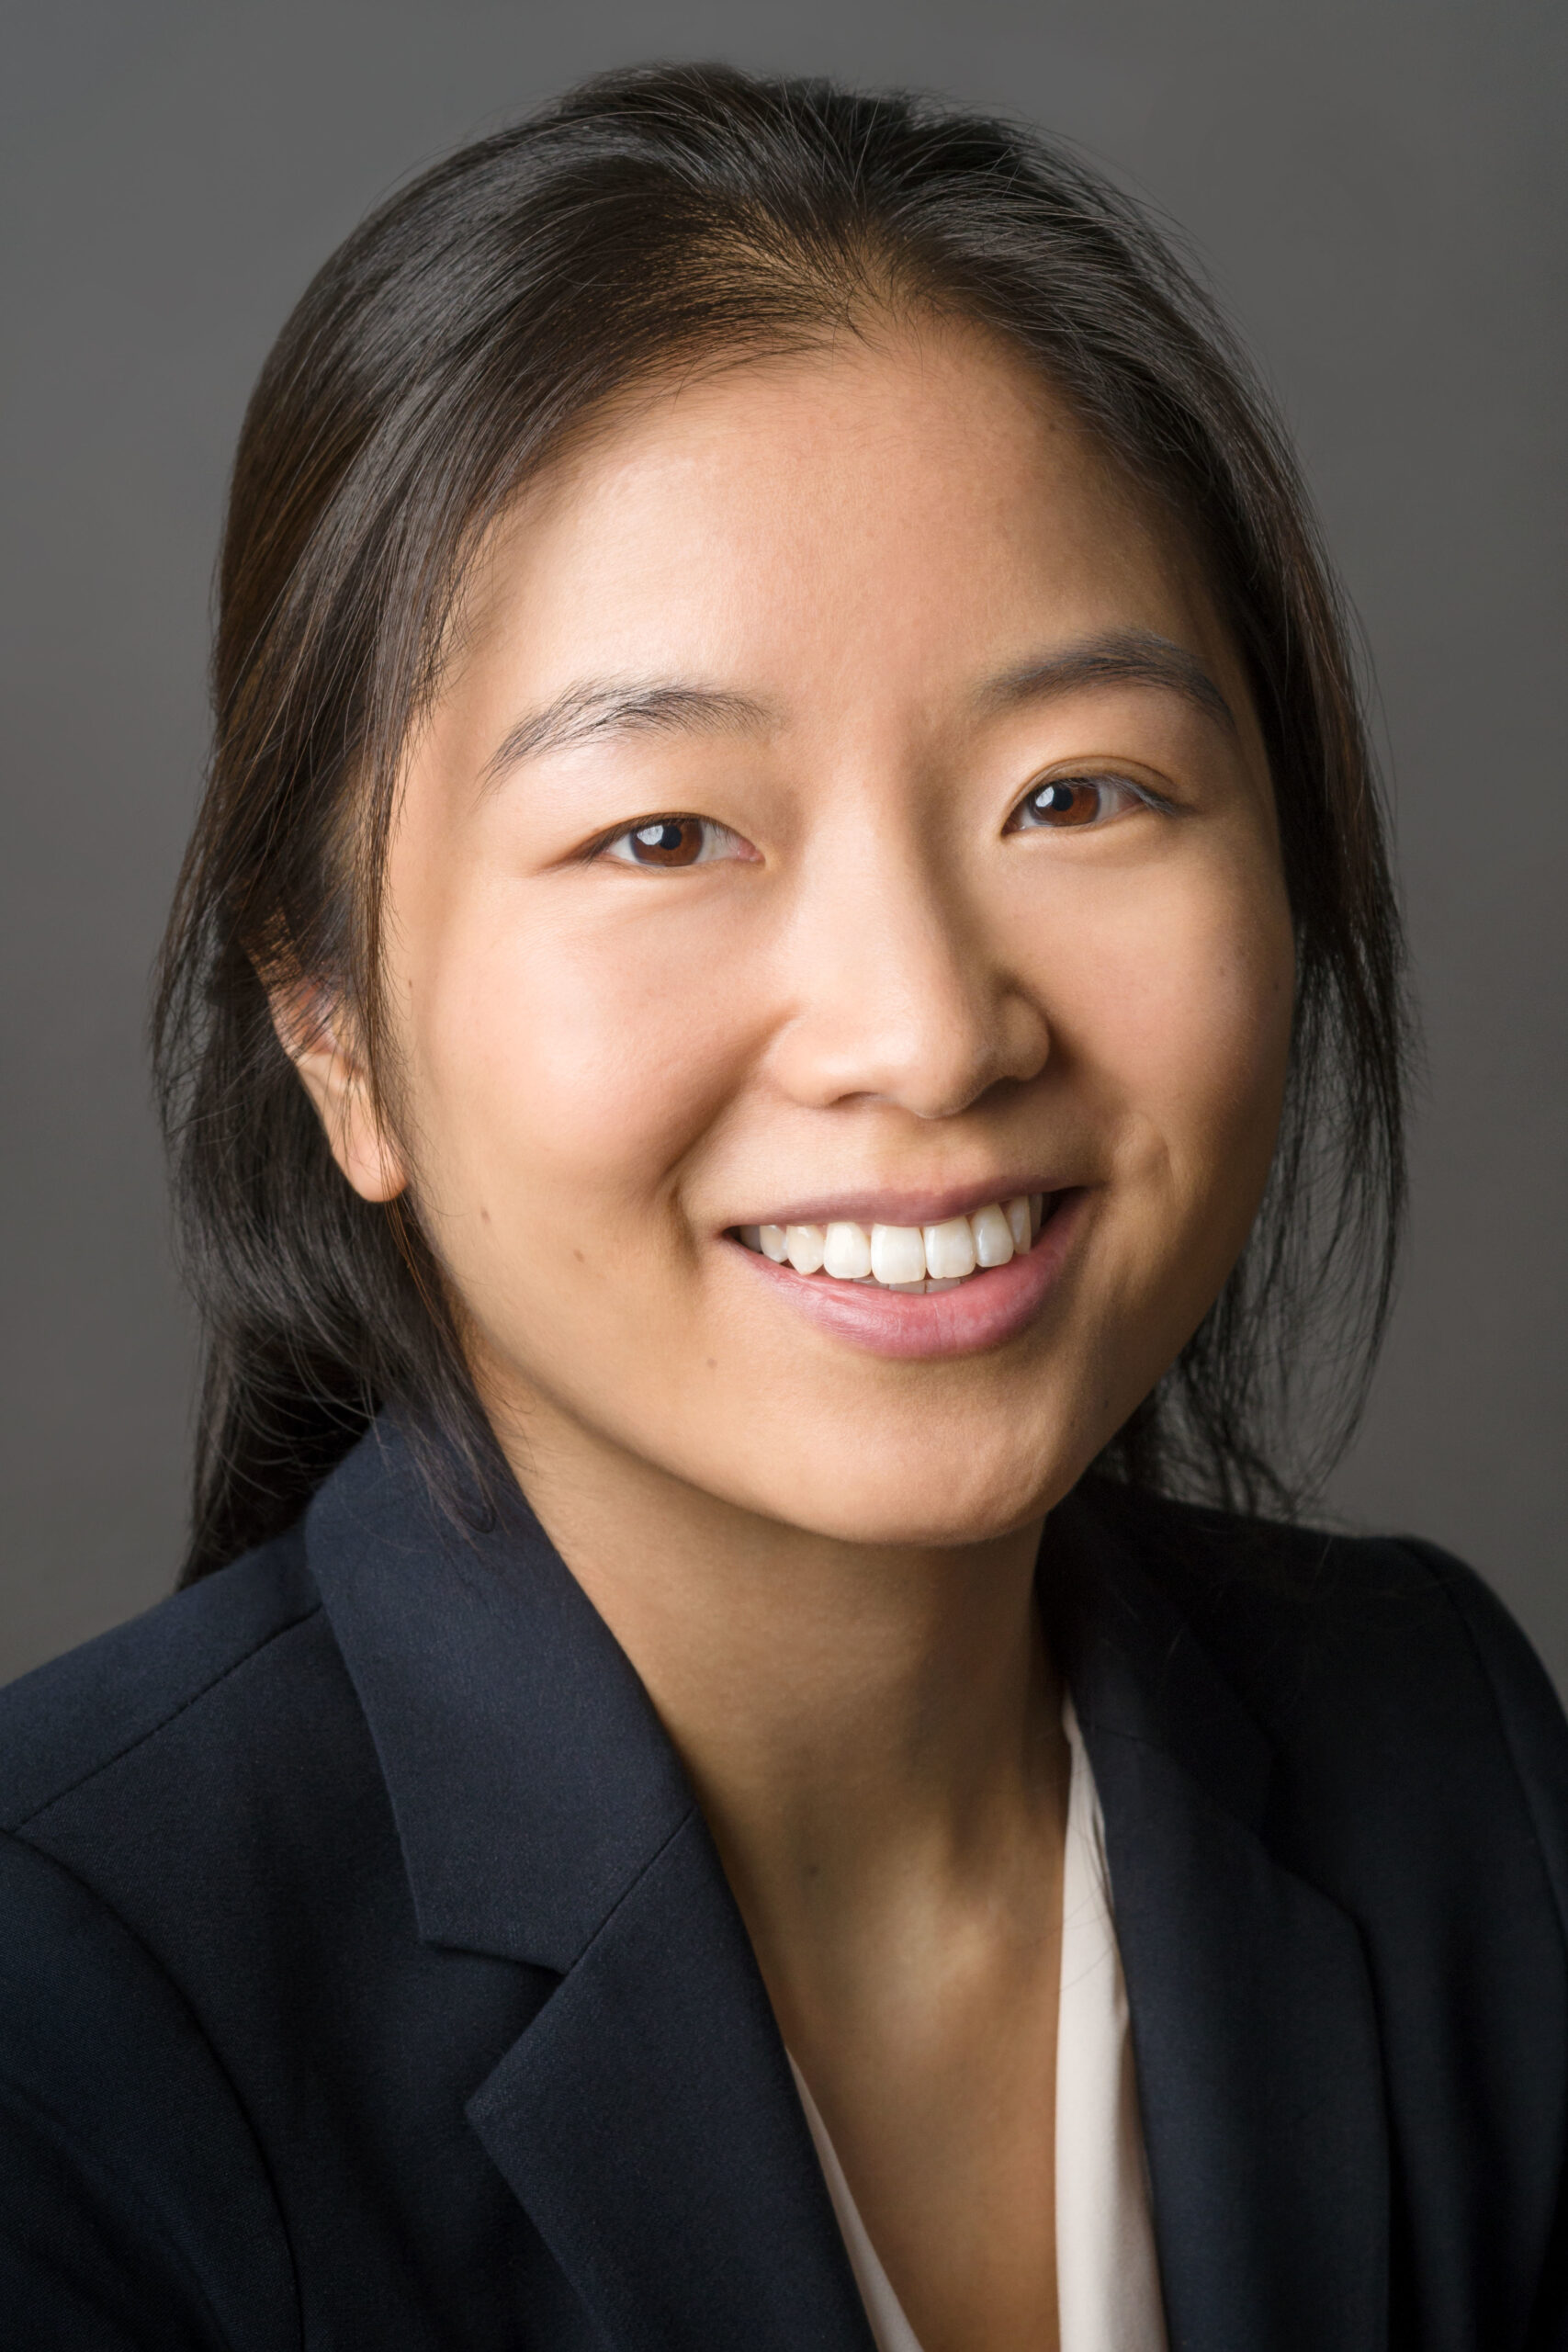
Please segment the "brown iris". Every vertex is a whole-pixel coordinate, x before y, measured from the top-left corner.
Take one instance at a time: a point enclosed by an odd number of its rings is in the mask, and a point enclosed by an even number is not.
[[[1098,778],[1064,778],[1042,785],[1027,796],[1021,813],[1028,819],[1057,829],[1091,824],[1102,812],[1103,788]]]
[[[636,828],[626,836],[632,860],[644,865],[665,868],[686,867],[699,861],[704,846],[705,822],[698,818],[665,817]]]

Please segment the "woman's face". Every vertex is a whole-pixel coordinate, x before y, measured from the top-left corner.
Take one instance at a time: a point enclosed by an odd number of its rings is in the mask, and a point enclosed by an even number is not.
[[[411,1177],[420,1214],[464,1306],[482,1392],[518,1444],[660,1473],[771,1519],[858,1541],[955,1543],[1017,1527],[1057,1499],[1179,1352],[1234,1263],[1257,1206],[1275,1137],[1292,1015],[1292,947],[1267,768],[1238,662],[1177,534],[1117,477],[1032,371],[975,331],[931,328],[807,357],[748,363],[644,396],[526,494],[486,551],[439,704],[412,750],[389,866],[388,993],[400,1071],[400,1149],[376,1152],[361,1104],[339,1129],[340,1158],[367,1193]],[[762,1254],[759,1228],[859,1227],[884,1274],[953,1283],[938,1292],[852,1280],[864,1248],[841,1230],[815,1273]],[[1040,1239],[960,1281],[966,1233],[1000,1258],[1009,1201],[1043,1195]],[[802,1268],[826,1245],[795,1233]]]

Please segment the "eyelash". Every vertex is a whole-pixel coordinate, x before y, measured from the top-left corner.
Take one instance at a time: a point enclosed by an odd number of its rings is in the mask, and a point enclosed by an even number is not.
[[[724,856],[726,844],[740,845],[740,837],[716,820],[684,813],[672,813],[646,819],[602,840],[589,854],[645,871],[684,871]],[[1100,806],[1088,818],[1072,817],[1069,808],[1032,808],[1058,795],[1089,790],[1103,797],[1113,794],[1122,797],[1121,815],[1138,806],[1165,810],[1170,806],[1161,797],[1121,775],[1093,775],[1055,777],[1032,786],[1011,812],[1003,831],[1096,830],[1113,820]],[[689,828],[701,829],[695,845],[690,840]],[[1055,824],[1043,820],[1050,815],[1067,820]],[[1042,821],[1029,822],[1031,813]]]

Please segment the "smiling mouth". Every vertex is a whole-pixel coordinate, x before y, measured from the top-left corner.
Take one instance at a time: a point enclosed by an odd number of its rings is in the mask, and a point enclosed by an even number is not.
[[[821,1276],[834,1282],[867,1283],[903,1293],[926,1295],[958,1289],[977,1274],[999,1267],[1030,1251],[1061,1195],[1032,1193],[986,1204],[969,1214],[922,1226],[868,1225],[849,1219],[798,1225],[766,1224],[734,1228],[735,1238],[747,1249],[807,1277]]]

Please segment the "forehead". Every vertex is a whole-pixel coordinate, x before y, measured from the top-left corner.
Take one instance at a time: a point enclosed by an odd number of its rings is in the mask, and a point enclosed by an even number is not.
[[[546,690],[589,668],[608,675],[699,667],[789,707],[916,698],[932,707],[1040,645],[1141,629],[1180,642],[1213,666],[1230,667],[1224,637],[1179,528],[1125,476],[1027,359],[978,328],[933,322],[842,338],[823,350],[705,368],[626,397],[520,497],[484,550],[469,586],[463,670],[475,685],[498,670],[526,672],[529,686]]]

